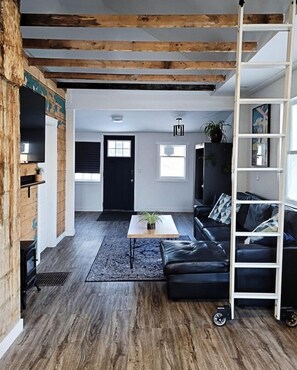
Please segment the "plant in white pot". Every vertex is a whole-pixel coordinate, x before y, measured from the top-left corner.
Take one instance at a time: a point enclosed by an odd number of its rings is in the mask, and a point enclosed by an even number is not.
[[[147,223],[147,228],[148,230],[155,229],[155,226],[157,222],[162,222],[162,218],[160,215],[155,212],[144,212],[140,214],[140,218],[139,221],[146,221]]]
[[[43,168],[38,166],[39,165],[36,165],[35,170],[35,181],[37,182],[42,181],[42,176]]]

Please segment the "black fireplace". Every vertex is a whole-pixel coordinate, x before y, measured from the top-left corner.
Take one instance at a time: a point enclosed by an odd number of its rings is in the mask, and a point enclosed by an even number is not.
[[[40,290],[36,282],[36,241],[32,240],[27,241],[20,241],[20,248],[21,254],[20,258],[21,282],[21,305],[24,310],[26,307],[26,294],[29,289],[34,286],[39,290]]]

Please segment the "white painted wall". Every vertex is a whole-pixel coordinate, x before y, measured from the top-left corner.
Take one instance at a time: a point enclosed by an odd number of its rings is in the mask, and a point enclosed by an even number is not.
[[[67,188],[66,194],[65,227],[65,232],[60,236],[60,240],[63,236],[71,236],[75,235],[75,184],[74,180],[75,170],[74,164],[75,166],[75,110],[71,109],[66,109],[66,190]]]
[[[247,175],[247,189],[266,198],[274,199],[278,199],[278,181],[276,175],[263,172],[251,173]],[[254,97],[273,98],[283,97],[284,79],[282,78],[254,94]],[[279,125],[281,118],[280,105],[271,105],[271,132],[279,132]],[[270,141],[270,166],[277,166],[278,154],[276,139]],[[245,113],[241,115],[241,120],[245,122],[245,125],[251,125],[252,106],[245,106]],[[297,70],[293,71],[292,86],[292,98],[297,96]],[[251,158],[251,144],[247,148],[247,157]]]
[[[46,247],[55,247],[57,244],[57,124],[57,120],[46,115],[45,146],[45,162],[39,165],[44,169],[43,178],[45,180],[45,184],[39,186],[38,191],[38,212],[37,245],[37,258],[40,262],[40,254]]]
[[[170,134],[164,133],[162,134],[152,133],[137,134],[136,147],[135,185],[135,210],[140,211],[187,211],[191,212],[193,208],[194,190],[194,176],[195,154],[195,144],[200,143],[204,140],[204,134],[195,133],[176,138]],[[180,144],[187,144],[187,181],[183,182],[177,182],[159,181],[158,176],[157,159],[158,153],[157,143]]]
[[[183,137],[174,137],[168,133],[135,133],[135,211],[153,210],[158,211],[192,211],[193,206],[194,188],[194,172],[195,144],[205,141],[205,134],[197,133],[187,134]],[[186,182],[178,182],[158,181],[157,162],[157,143],[166,143],[187,144],[188,151],[187,166],[188,176]],[[103,191],[103,180],[98,183],[90,183],[76,182],[75,189],[75,209],[78,211],[102,211]],[[77,133],[76,138],[77,141],[99,141],[103,144],[103,137],[103,133],[96,135],[92,133]],[[101,158],[103,158],[103,146],[101,144]],[[101,161],[101,173],[103,173],[103,164]]]

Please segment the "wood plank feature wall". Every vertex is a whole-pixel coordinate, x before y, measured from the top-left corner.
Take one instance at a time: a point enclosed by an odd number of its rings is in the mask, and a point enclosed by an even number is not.
[[[25,85],[42,95],[46,98],[46,115],[54,118],[58,120],[58,129],[57,133],[58,139],[58,161],[57,166],[58,170],[57,193],[57,237],[61,235],[65,230],[65,200],[66,166],[66,132],[65,125],[66,121],[65,100],[65,94],[63,90],[57,88],[55,83],[50,80],[45,79],[41,71],[37,70],[36,68],[28,67],[28,63],[24,59],[25,69]],[[32,201],[34,197],[32,194],[30,198],[26,197],[26,192],[22,193],[21,204],[22,208],[26,207],[31,209],[31,215],[21,223],[21,236],[36,236],[37,210],[37,196],[35,197],[36,211],[34,215]],[[21,165],[22,175],[34,174],[35,165]],[[33,189],[33,195],[39,189]]]
[[[20,321],[20,269],[19,265],[20,251],[19,247],[20,231],[20,201],[19,148],[20,144],[19,137],[19,87],[23,82],[22,43],[20,29],[20,20],[18,2],[11,0],[0,0],[0,242],[0,343]]]

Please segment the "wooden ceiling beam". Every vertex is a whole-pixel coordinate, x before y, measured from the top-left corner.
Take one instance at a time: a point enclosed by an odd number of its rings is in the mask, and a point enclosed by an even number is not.
[[[157,69],[172,70],[176,69],[185,70],[230,70],[235,69],[236,61],[128,61],[106,60],[84,59],[66,59],[58,58],[60,59],[50,58],[28,58],[28,64],[36,66],[66,67],[91,68],[96,68],[103,69],[107,68],[112,69]]]
[[[22,14],[21,19],[21,26],[28,26],[55,27],[72,27],[129,28],[217,28],[236,27],[238,22],[237,14],[196,14],[174,15],[135,15],[113,14],[81,14],[77,15],[65,14]],[[283,23],[284,19],[283,14],[248,14],[244,16],[244,23],[253,24]]]
[[[151,84],[125,83],[127,84],[121,83],[83,83],[77,82],[79,83],[67,82],[57,82],[57,87],[64,89],[90,89],[121,90],[151,90],[180,91],[215,91],[216,88],[215,85],[189,84]]]
[[[85,80],[112,81],[125,81],[154,82],[190,82],[213,83],[219,83],[225,81],[225,75],[153,75],[145,74],[147,75],[137,74],[106,74],[92,73],[52,72],[45,72],[44,74],[46,78],[54,79]]]
[[[236,42],[161,42],[139,41],[110,41],[88,40],[73,40],[51,39],[25,39],[23,41],[23,47],[30,49],[55,49],[78,50],[106,51],[129,52],[236,52]],[[257,42],[243,42],[243,52],[253,52],[257,51]]]

